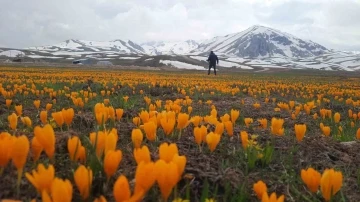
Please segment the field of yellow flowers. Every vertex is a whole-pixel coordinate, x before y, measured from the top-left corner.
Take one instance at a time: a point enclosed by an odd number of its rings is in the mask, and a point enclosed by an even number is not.
[[[360,143],[356,140],[360,138],[360,78],[296,74],[227,74],[211,76],[196,72],[171,72],[52,68],[0,67],[0,201],[43,201],[47,202],[90,201],[102,202],[107,201],[126,202],[135,201],[208,201],[254,201],[271,202],[294,201],[304,202],[331,201],[337,202],[360,201]]]

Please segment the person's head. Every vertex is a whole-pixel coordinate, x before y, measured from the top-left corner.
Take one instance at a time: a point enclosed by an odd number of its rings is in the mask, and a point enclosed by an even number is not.
[[[210,54],[214,54],[213,50],[212,52],[211,50]]]

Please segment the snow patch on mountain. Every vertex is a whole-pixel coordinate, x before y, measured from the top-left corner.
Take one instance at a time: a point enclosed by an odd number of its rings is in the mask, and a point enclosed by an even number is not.
[[[168,60],[160,60],[160,63],[167,65],[170,65],[180,69],[188,69],[203,70],[207,70],[202,66],[200,66],[186,63],[178,61]]]
[[[13,57],[18,57],[25,56],[25,53],[21,51],[17,50],[8,50],[0,52],[0,56]]]
[[[197,48],[199,44],[196,41],[192,40],[186,40],[188,41],[172,42],[150,42],[142,44],[142,47],[144,47],[145,52],[150,55],[170,55],[174,54],[177,55],[181,55],[186,54],[193,50]]]

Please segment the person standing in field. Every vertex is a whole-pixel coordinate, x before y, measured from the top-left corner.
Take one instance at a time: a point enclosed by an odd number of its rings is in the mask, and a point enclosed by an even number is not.
[[[212,51],[211,51],[207,61],[209,62],[208,76],[209,74],[210,76],[210,72],[211,68],[214,68],[214,73],[216,76],[216,64],[220,63],[219,62],[217,55],[214,55],[216,54]]]

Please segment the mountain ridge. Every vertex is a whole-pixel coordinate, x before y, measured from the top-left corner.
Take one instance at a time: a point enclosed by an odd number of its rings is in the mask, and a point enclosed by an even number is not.
[[[195,54],[202,55],[207,54],[211,50],[216,51],[218,55],[241,57],[259,58],[268,57],[306,57],[317,56],[330,51],[323,46],[310,40],[304,40],[296,37],[288,33],[275,29],[259,25],[255,25],[245,30],[223,36],[216,36],[210,39],[198,41],[189,39],[190,40],[174,42],[154,41],[140,43],[130,40],[115,39],[110,41],[91,41],[75,39],[69,39],[58,44],[46,46],[32,47],[26,48],[29,50],[37,50],[53,52],[61,51],[66,52],[82,52],[96,51],[94,52],[111,51],[118,52],[122,54],[166,55],[178,55]]]

